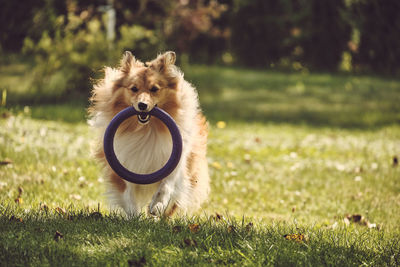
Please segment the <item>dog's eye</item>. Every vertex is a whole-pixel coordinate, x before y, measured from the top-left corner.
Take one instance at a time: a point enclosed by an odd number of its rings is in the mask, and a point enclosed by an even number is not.
[[[137,87],[136,86],[132,86],[134,87],[131,87],[131,91],[134,92],[138,92],[139,91]]]
[[[154,93],[158,91],[160,89],[158,87],[154,86],[149,90]]]

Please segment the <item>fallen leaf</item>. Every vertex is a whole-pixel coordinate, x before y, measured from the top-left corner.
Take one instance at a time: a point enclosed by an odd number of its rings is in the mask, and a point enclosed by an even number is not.
[[[138,267],[145,266],[146,264],[146,260],[144,256],[143,256],[138,260],[128,260],[128,264],[130,267],[134,266],[132,267]]]
[[[20,197],[24,191],[22,187],[20,187],[22,186],[18,187],[18,191]]]
[[[344,223],[347,225],[350,223],[355,223],[363,226],[367,226],[369,228],[375,228],[379,229],[379,227],[374,223],[370,223],[365,217],[360,214],[355,214],[351,215],[347,214],[344,219]]]
[[[57,241],[58,241],[64,237],[64,235],[58,231],[56,231],[54,236],[54,240]]]
[[[19,197],[15,199],[15,203],[19,204],[23,204],[23,199]]]
[[[216,221],[220,221],[220,220],[224,219],[223,215],[219,214],[220,213],[215,213],[215,219]]]
[[[178,225],[174,226],[172,229],[173,233],[178,233],[182,231],[182,226]]]
[[[195,223],[193,224],[189,224],[189,226],[188,226],[191,232],[193,233],[197,233],[200,229],[200,225]]]
[[[7,158],[3,159],[5,160],[0,161],[0,165],[5,165],[12,164],[13,163],[11,159]]]
[[[236,230],[235,226],[231,225],[229,225],[227,230],[228,232],[229,233],[234,232]]]
[[[284,238],[288,240],[292,240],[294,241],[301,242],[305,241],[305,237],[304,234],[288,234],[284,235]]]
[[[101,219],[103,216],[101,213],[96,211],[97,212],[92,212],[90,215],[91,218],[97,219]]]
[[[1,113],[1,117],[4,119],[6,119],[10,117],[11,115],[11,113],[6,111],[6,112]]]
[[[45,203],[40,203],[40,210],[44,210],[46,213],[49,209],[49,208]]]
[[[393,167],[397,167],[399,163],[398,161],[398,157],[396,156],[394,156],[393,159]]]
[[[15,217],[13,214],[9,219],[9,221],[21,222],[22,224],[23,220],[22,218]]]
[[[197,242],[195,240],[188,238],[183,240],[185,241],[184,242],[186,246],[198,247],[197,246]]]
[[[254,225],[253,224],[252,222],[249,222],[246,226],[245,228],[247,232],[248,230],[248,232],[252,230]]]
[[[349,221],[357,223],[361,222],[363,220],[363,216],[359,214],[354,214],[352,215],[347,215],[346,217]]]
[[[60,207],[56,207],[55,210],[57,213],[64,215],[66,212],[66,210],[65,209]]]

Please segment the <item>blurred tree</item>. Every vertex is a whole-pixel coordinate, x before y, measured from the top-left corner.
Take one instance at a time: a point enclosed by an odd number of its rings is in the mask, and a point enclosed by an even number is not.
[[[268,66],[282,62],[299,60],[311,68],[321,70],[336,70],[341,58],[343,50],[347,47],[347,43],[350,37],[351,27],[341,15],[345,7],[343,0],[313,0],[309,1],[295,0],[276,1],[272,0],[253,0],[239,2],[232,26],[232,46],[241,63],[252,66]]]
[[[290,34],[291,22],[290,18],[291,4],[291,0],[278,1],[270,0],[252,0],[250,1],[238,1],[234,9],[235,11],[232,20],[232,39],[231,41],[232,49],[235,53],[240,63],[250,66],[260,66],[265,67],[278,62],[284,56],[289,54],[292,49],[291,44],[286,41]]]
[[[352,1],[351,7],[353,24],[360,33],[360,40],[359,47],[353,50],[353,62],[358,68],[370,70],[377,72],[382,72],[394,74],[400,72],[400,10],[400,0],[387,0],[383,1],[373,0],[365,0],[363,1]]]
[[[303,28],[304,34],[301,41],[301,45],[304,50],[302,60],[306,65],[313,69],[320,70],[336,71],[341,60],[343,52],[346,48],[351,35],[351,26],[346,20],[343,14],[346,8],[344,0],[311,0],[307,3],[311,6],[303,23]]]
[[[190,0],[168,1],[146,0],[126,1],[116,0],[115,4],[119,17],[117,23],[118,27],[125,23],[130,24],[138,24],[156,32],[156,33],[163,42],[162,47],[169,50],[174,50],[180,54],[189,54],[198,61],[207,61],[211,58],[215,58],[216,50],[210,49],[215,47],[215,40],[222,41],[227,39],[226,29],[215,23],[227,9],[227,5],[221,4],[214,0]],[[221,53],[227,46],[222,46],[219,52]]]
[[[184,54],[192,62],[213,64],[221,62],[222,55],[227,55],[223,60],[248,66],[265,67],[274,66],[300,69],[304,66],[310,69],[336,71],[344,54],[349,70],[354,64],[356,69],[395,73],[400,69],[400,39],[398,35],[400,28],[400,0],[394,0],[263,0],[178,0],[170,1],[148,0],[114,0],[114,7],[116,11],[116,36],[114,50],[101,43],[94,45],[92,40],[102,40],[99,36],[105,31],[103,6],[107,4],[107,0],[46,0],[16,1],[0,0],[0,51],[20,52],[25,37],[29,48],[25,50],[43,57],[51,54],[50,49],[45,48],[44,41],[66,48],[54,50],[52,56],[66,58],[71,51],[82,54],[82,58],[90,58],[95,55],[90,50],[97,51],[96,65],[105,63],[104,58],[110,60],[123,50],[130,50],[144,60],[152,59],[160,50],[174,50],[179,54]],[[90,32],[89,27],[92,22],[97,20],[99,33]],[[85,31],[88,35],[85,42],[80,35]],[[80,61],[81,67],[90,61]],[[62,55],[54,55],[58,50]]]

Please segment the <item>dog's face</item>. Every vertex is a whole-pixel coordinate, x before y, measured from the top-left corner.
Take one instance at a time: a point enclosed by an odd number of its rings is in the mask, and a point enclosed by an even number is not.
[[[120,70],[122,75],[114,87],[113,92],[114,103],[118,109],[124,106],[132,106],[138,111],[148,112],[156,106],[167,109],[177,105],[175,96],[179,79],[181,75],[174,65],[175,61],[175,52],[168,52],[159,56],[154,60],[145,64],[135,59],[130,52],[125,52],[121,62]],[[141,124],[147,124],[150,120],[150,115],[138,115],[138,122]]]

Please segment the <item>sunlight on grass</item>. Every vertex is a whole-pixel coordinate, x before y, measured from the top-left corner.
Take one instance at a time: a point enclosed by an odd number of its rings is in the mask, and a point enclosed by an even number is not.
[[[12,262],[16,264],[57,265],[61,258],[67,264],[151,265],[214,264],[237,265],[368,265],[373,266],[386,265],[397,266],[400,261],[400,228],[400,191],[398,162],[400,142],[400,117],[399,94],[400,82],[371,77],[336,76],[325,74],[278,73],[214,67],[194,66],[188,72],[187,78],[198,86],[204,110],[210,122],[208,153],[212,190],[209,200],[195,217],[179,217],[169,220],[154,220],[145,216],[129,219],[111,210],[104,194],[106,183],[101,175],[101,168],[91,156],[92,133],[85,121],[86,103],[81,100],[71,101],[65,104],[45,104],[28,107],[15,105],[0,109],[0,262]],[[304,241],[286,240],[286,234],[300,234],[306,236]],[[195,231],[190,230],[193,223],[199,228]]]
[[[185,71],[185,77],[198,87],[203,108],[208,118],[214,121],[220,120],[289,123],[321,126],[357,128],[367,128],[393,124],[400,122],[400,84],[398,80],[364,76],[354,76],[322,74],[285,73],[269,71],[258,71],[243,69],[232,69],[217,67],[192,66]]]
[[[390,228],[395,227],[399,219],[398,205],[391,204],[400,203],[399,190],[396,180],[399,170],[391,165],[391,160],[400,145],[400,131],[398,126],[386,127],[379,130],[367,131],[321,128],[313,128],[304,126],[227,123],[222,128],[212,124],[209,142],[209,151],[208,156],[212,181],[212,192],[210,200],[202,212],[209,214],[217,213],[226,213],[239,218],[243,216],[268,220],[310,222],[332,224],[346,214],[360,213],[367,217],[371,222],[384,225]],[[72,124],[31,120],[24,113],[1,121],[1,141],[6,145],[2,147],[0,155],[2,159],[9,158],[12,163],[0,167],[0,174],[3,193],[0,198],[2,202],[11,202],[18,198],[20,188],[24,189],[21,197],[24,202],[22,206],[38,207],[42,202],[54,208],[58,206],[67,207],[72,204],[76,207],[96,207],[99,202],[102,208],[109,210],[104,194],[104,181],[100,176],[100,168],[90,156],[91,134],[86,124]]]

